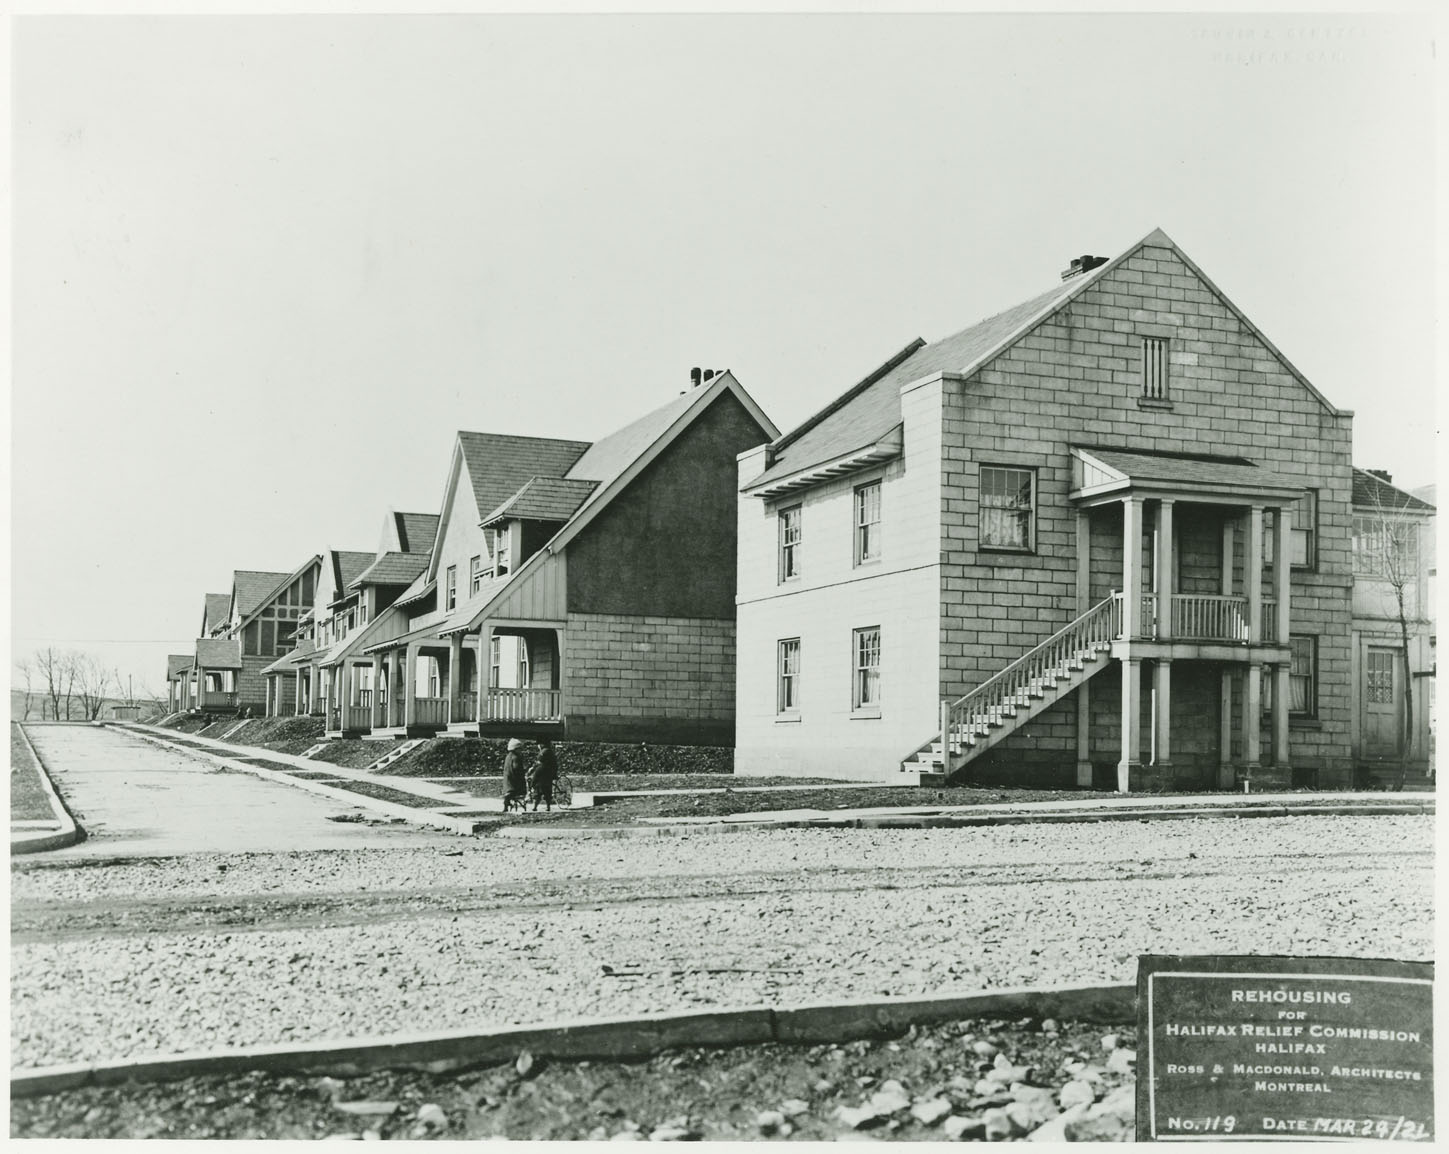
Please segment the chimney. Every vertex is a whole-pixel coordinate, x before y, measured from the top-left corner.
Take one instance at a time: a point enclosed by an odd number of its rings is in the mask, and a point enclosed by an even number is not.
[[[712,369],[705,369],[703,372],[702,382],[707,383],[713,379],[717,371]]]
[[[1067,280],[1090,271],[1107,263],[1108,258],[1098,256],[1084,255],[1079,258],[1072,259],[1070,267],[1060,273],[1061,280]]]
[[[1389,471],[1380,469],[1367,469],[1366,472],[1383,480],[1384,482],[1392,484],[1392,477]]]
[[[691,388],[698,387],[701,382],[701,378],[702,370],[698,366],[690,369]]]

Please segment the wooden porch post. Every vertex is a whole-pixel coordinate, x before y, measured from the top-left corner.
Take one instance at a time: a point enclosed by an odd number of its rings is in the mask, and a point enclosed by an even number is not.
[[[1089,789],[1093,781],[1092,767],[1090,759],[1090,693],[1089,682],[1084,682],[1075,690],[1076,706],[1076,784]],[[1090,512],[1086,509],[1078,507],[1075,518],[1076,536],[1076,612],[1079,617],[1090,608]]]
[[[453,633],[449,639],[448,702],[447,720],[450,725],[456,720],[462,720],[459,716],[460,690],[459,686],[463,646],[461,633]]]
[[[415,695],[417,669],[416,664],[419,648],[417,642],[408,643],[405,651],[404,668],[404,729],[411,729],[415,721]]]
[[[1171,659],[1159,658],[1154,663],[1153,677],[1154,681],[1154,751],[1153,764],[1166,768],[1171,766],[1170,738]]]
[[[1117,792],[1129,793],[1133,773],[1141,767],[1141,675],[1139,658],[1125,657],[1121,660],[1122,676],[1121,724],[1121,755],[1118,765]]]
[[[380,719],[381,704],[384,699],[383,686],[383,678],[384,674],[381,653],[374,653],[372,657],[372,697],[370,709],[370,725],[373,729],[382,727],[383,723]]]
[[[322,708],[324,720],[324,733],[331,724],[331,706],[334,695],[334,677],[331,669],[324,666],[321,670]]]
[[[1260,767],[1261,747],[1261,686],[1262,668],[1257,662],[1250,662],[1245,671],[1245,688],[1242,720],[1245,762],[1245,770],[1248,776]]]
[[[1174,570],[1173,525],[1174,502],[1168,498],[1158,502],[1157,522],[1154,544],[1155,592],[1157,596],[1157,628],[1156,635],[1160,640],[1172,637],[1172,596],[1175,591]]]
[[[1141,635],[1142,572],[1142,522],[1143,498],[1135,496],[1123,498],[1123,606],[1122,619],[1123,637],[1129,641]]]
[[[1260,644],[1263,638],[1262,567],[1263,505],[1251,505],[1247,525],[1247,539],[1245,545],[1245,592],[1248,598],[1249,618],[1249,644]]]
[[[478,657],[477,661],[478,681],[476,720],[481,723],[488,717],[488,693],[490,686],[491,662],[491,648],[493,629],[491,623],[485,622],[480,625],[478,644]]]
[[[1232,789],[1234,782],[1234,776],[1231,756],[1232,746],[1232,718],[1234,674],[1225,666],[1220,679],[1220,725],[1219,742],[1220,746],[1218,784],[1220,789]]]
[[[204,708],[206,703],[206,676],[207,672],[206,668],[198,665],[197,685],[198,689],[198,708]]]
[[[1291,548],[1292,506],[1286,503],[1278,507],[1275,518],[1276,528],[1274,547],[1274,579],[1277,603],[1276,639],[1281,646],[1290,646]],[[1286,770],[1290,765],[1289,732],[1290,687],[1291,665],[1285,661],[1274,668],[1273,717],[1273,750],[1275,767]]]

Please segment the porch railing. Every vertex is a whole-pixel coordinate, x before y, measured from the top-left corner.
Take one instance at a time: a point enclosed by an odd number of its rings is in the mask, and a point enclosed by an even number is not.
[[[413,720],[414,724],[423,725],[448,725],[448,699],[441,697],[417,697],[414,699]]]
[[[523,689],[489,688],[480,721],[547,721],[559,719],[561,707],[561,691],[552,689]]]
[[[370,709],[372,704],[372,698],[373,696],[371,688],[363,688],[358,690],[358,703],[361,707]]]
[[[463,691],[458,694],[458,714],[452,719],[456,722],[470,722],[477,719],[477,693],[469,691]]]
[[[202,692],[198,703],[200,708],[236,708],[239,701],[238,692],[215,691],[207,690]]]
[[[1214,595],[1175,595],[1171,598],[1172,606],[1171,636],[1175,639],[1194,640],[1221,640],[1246,643],[1249,639],[1248,618],[1248,602],[1245,597]]]
[[[1057,680],[1108,649],[1122,631],[1122,596],[1114,593],[955,702],[941,703],[942,758],[947,772],[953,770],[953,746],[962,748],[1012,717],[1034,699],[1041,698],[1047,688],[1055,688]]]
[[[345,707],[344,728],[349,731],[369,730],[371,726],[371,711],[369,707],[362,705],[349,705]]]

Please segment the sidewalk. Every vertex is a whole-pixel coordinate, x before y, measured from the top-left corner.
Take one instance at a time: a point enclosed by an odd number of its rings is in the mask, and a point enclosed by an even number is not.
[[[639,818],[639,824],[617,826],[499,825],[498,833],[522,837],[639,836],[738,831],[777,827],[928,828],[1069,821],[1166,820],[1348,814],[1352,815],[1435,813],[1434,792],[1357,792],[1175,795],[1131,795],[1075,800],[949,805],[927,802],[910,806],[780,810],[705,817]],[[191,749],[232,767],[413,822],[470,834],[491,823],[475,819],[503,815],[501,798],[479,798],[435,781],[371,773],[318,760],[130,723],[116,726],[142,738]],[[571,809],[587,809],[608,798],[667,794],[667,790],[590,792],[574,791]],[[737,792],[787,791],[796,787],[749,787],[730,783]],[[869,787],[857,782],[810,789],[851,791]],[[368,796],[347,787],[360,785],[382,796]],[[720,790],[676,790],[682,797]]]
[[[12,723],[11,744],[11,851],[12,855],[35,853],[72,845],[86,836],[61,800],[30,740],[19,723]],[[28,801],[23,807],[17,804],[18,798]]]

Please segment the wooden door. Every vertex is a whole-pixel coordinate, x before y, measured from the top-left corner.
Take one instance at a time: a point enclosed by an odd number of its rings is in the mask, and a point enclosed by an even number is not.
[[[1364,737],[1364,755],[1369,756],[1393,756],[1399,753],[1402,739],[1403,685],[1401,653],[1396,649],[1370,646],[1367,651],[1365,664],[1363,733]]]

